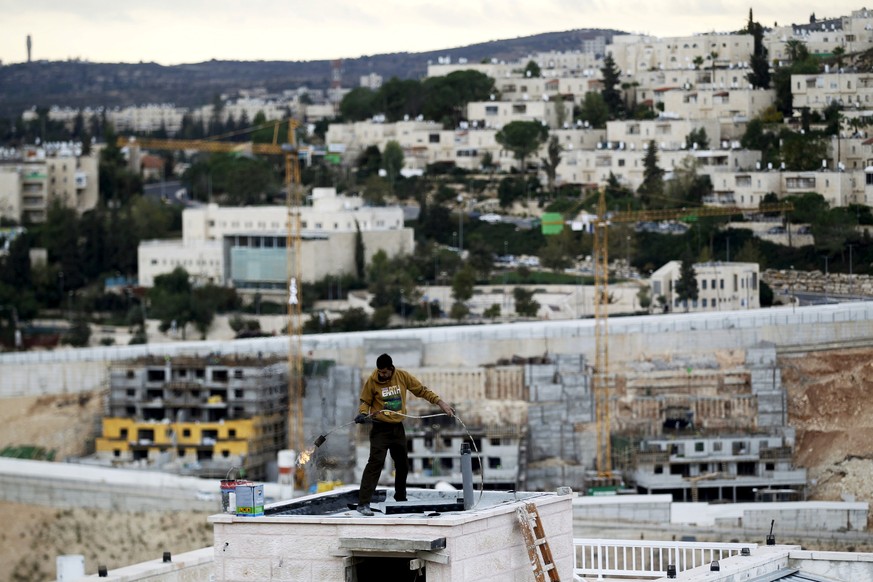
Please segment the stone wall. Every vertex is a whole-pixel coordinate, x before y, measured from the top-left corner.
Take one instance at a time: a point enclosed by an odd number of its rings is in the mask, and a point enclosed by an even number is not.
[[[768,269],[761,274],[762,280],[770,286],[776,294],[790,296],[792,292],[808,292],[812,293],[859,297],[873,297],[873,276],[861,274],[830,273],[826,274],[819,271],[776,270]]]

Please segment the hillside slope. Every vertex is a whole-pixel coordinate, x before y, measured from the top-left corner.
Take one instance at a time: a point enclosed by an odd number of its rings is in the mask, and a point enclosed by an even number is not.
[[[271,92],[306,87],[325,90],[331,83],[332,61],[213,61],[170,66],[153,63],[95,63],[79,61],[41,61],[0,66],[0,117],[19,116],[24,110],[34,107],[66,106],[79,108],[120,107],[153,103],[172,103],[183,108],[211,103],[217,95],[232,94],[241,89],[264,88]],[[487,42],[430,52],[370,55],[342,60],[342,85],[351,88],[356,87],[361,76],[376,73],[384,78],[419,79],[426,74],[428,61],[435,61],[440,57],[451,57],[453,62],[463,57],[472,63],[493,59],[515,61],[539,51],[580,51],[583,41],[602,36],[609,42],[613,36],[624,33],[614,30],[578,29]]]

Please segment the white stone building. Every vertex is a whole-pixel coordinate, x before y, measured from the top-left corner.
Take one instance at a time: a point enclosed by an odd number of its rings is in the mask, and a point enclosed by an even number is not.
[[[698,289],[698,299],[686,303],[679,300],[676,295],[676,285],[681,275],[681,261],[670,261],[652,274],[649,281],[654,306],[660,305],[660,297],[664,297],[664,303],[670,311],[706,312],[739,310],[760,308],[759,291],[759,265],[754,263],[720,262],[697,263],[693,265]]]
[[[182,266],[196,279],[221,285],[236,283],[230,273],[241,272],[242,266],[231,264],[232,259],[256,261],[262,266],[250,277],[259,281],[284,282],[287,276],[285,261],[290,217],[286,206],[220,207],[216,203],[184,209],[183,214],[183,239],[175,241],[143,241],[138,248],[139,284],[147,287],[153,285],[154,277]],[[333,188],[315,188],[309,198],[310,203],[300,208],[302,280],[310,283],[326,276],[353,272],[357,231],[361,232],[367,265],[374,253],[383,249],[390,257],[411,253],[413,249],[413,230],[404,226],[402,209],[398,207],[367,207],[359,197],[339,196]]]

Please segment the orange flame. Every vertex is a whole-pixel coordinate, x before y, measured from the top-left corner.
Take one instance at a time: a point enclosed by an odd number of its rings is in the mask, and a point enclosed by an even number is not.
[[[305,465],[310,459],[315,447],[311,447],[306,450],[301,452],[298,457],[297,464],[299,466]]]

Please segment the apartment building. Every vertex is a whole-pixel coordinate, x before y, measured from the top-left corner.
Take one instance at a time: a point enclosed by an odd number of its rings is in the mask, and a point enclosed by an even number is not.
[[[838,70],[828,69],[823,73],[810,75],[791,75],[791,88],[794,109],[808,108],[813,111],[822,111],[833,103],[837,103],[840,107],[853,107],[857,110],[868,110],[873,108],[873,74],[868,73],[848,72]]]
[[[778,26],[765,35],[763,43],[771,60],[786,62],[790,60],[789,42],[801,42],[811,54],[830,56],[836,47],[841,47],[848,53],[865,51],[873,47],[873,11],[863,8],[852,12],[849,16],[816,20],[807,24]]]
[[[869,173],[859,170],[844,172],[826,170],[805,172],[776,169],[767,169],[763,170],[759,167],[752,171],[741,171],[729,174],[709,174],[714,187],[714,200],[707,201],[715,204],[734,205],[742,207],[754,207],[761,203],[766,194],[773,193],[779,198],[813,192],[821,194],[831,207],[846,206],[850,204],[867,204],[873,197],[870,189],[873,185],[866,185],[867,176],[873,177],[873,172]]]
[[[698,298],[690,301],[680,301],[676,294],[676,287],[681,275],[681,261],[669,261],[650,276],[649,283],[653,298],[664,297],[664,303],[670,311],[686,311],[690,312],[743,310],[760,308],[759,295],[759,265],[755,263],[719,262],[697,263],[693,265],[698,291]]]
[[[216,356],[205,358],[151,358],[115,365],[110,368],[108,410],[102,421],[102,435],[95,440],[96,458],[115,466],[135,464],[153,466],[166,471],[211,478],[224,477],[233,469],[243,468],[251,478],[266,479],[267,467],[287,444],[288,366],[284,359],[257,359],[245,360]]]
[[[98,201],[99,171],[99,153],[95,151],[88,155],[83,156],[80,149],[70,144],[48,144],[43,147],[30,146],[19,150],[6,152],[0,159],[0,217],[18,222],[45,222],[48,207],[56,201],[80,214],[95,207]]]
[[[733,435],[711,436],[664,435],[660,438],[645,439],[636,453],[636,468],[632,476],[638,492],[651,494],[670,493],[675,501],[728,501],[732,502],[753,501],[795,501],[805,499],[806,469],[795,468],[792,462],[793,447],[782,435],[744,433]],[[780,492],[784,497],[766,497],[766,492]]]
[[[643,183],[645,147],[626,146],[619,142],[602,144],[600,148],[593,150],[580,150],[564,151],[557,172],[559,183],[605,184],[613,174],[626,187],[635,190]],[[736,171],[752,169],[760,159],[760,152],[751,150],[733,149],[722,149],[700,150],[679,148],[672,150],[658,150],[658,166],[667,172],[687,166],[691,161],[697,166],[698,174],[729,174]]]
[[[171,135],[180,131],[183,119],[187,112],[186,108],[177,107],[171,104],[148,104],[146,105],[114,109],[107,112],[107,119],[117,131],[126,131],[142,133],[148,133],[162,130]]]
[[[635,78],[646,71],[681,69],[693,70],[697,68],[704,70],[724,69],[731,65],[748,62],[753,52],[754,44],[752,35],[740,34],[708,33],[682,37],[655,37],[639,35],[621,35],[613,37],[611,45],[607,47],[607,52],[612,55],[617,68],[626,76]]]
[[[613,146],[619,145],[627,149],[645,149],[651,141],[655,142],[661,150],[675,150],[682,149],[686,146],[687,136],[693,132],[705,131],[711,145],[721,142],[720,127],[716,120],[688,118],[661,118],[652,120],[627,120],[606,122],[606,141]],[[700,143],[698,147],[703,148],[705,144]]]
[[[776,103],[776,90],[762,90],[743,88],[720,89],[712,91],[673,88],[653,92],[656,97],[654,101],[663,107],[664,116],[700,120],[714,120],[718,122],[720,140],[739,141],[745,133],[748,122]]]
[[[517,121],[536,121],[551,128],[560,128],[573,119],[573,103],[556,100],[544,99],[536,100],[524,99],[517,101],[498,101],[472,102],[467,104],[467,119],[482,127],[499,129],[509,123]]]

